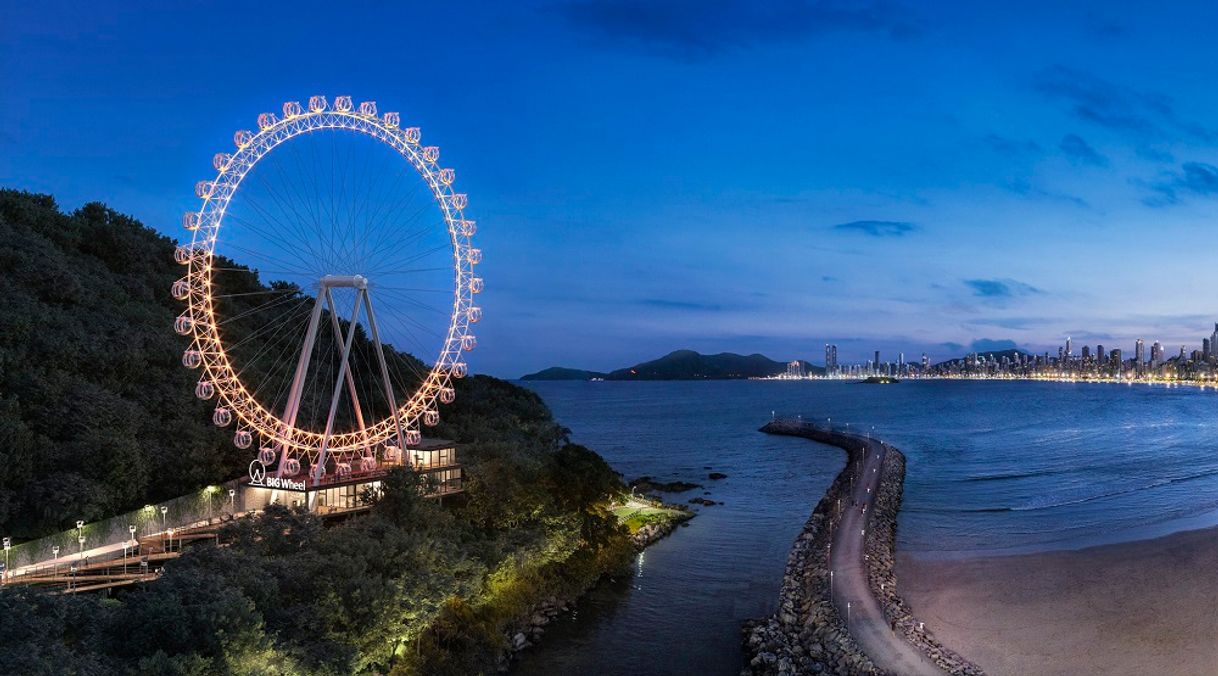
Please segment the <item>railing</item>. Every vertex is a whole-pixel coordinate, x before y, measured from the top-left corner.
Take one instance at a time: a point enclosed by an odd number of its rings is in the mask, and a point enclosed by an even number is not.
[[[54,534],[12,546],[8,552],[7,567],[11,570],[51,559],[57,547],[60,558],[82,551],[122,543],[133,538],[130,526],[135,526],[134,538],[138,538],[171,528],[179,529],[202,524],[233,511],[242,511],[238,481],[231,481],[160,503],[145,506],[129,512]],[[84,537],[83,546],[79,540]]]

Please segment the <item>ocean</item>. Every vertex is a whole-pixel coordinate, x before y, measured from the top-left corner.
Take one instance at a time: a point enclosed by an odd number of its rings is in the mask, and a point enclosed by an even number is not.
[[[841,451],[802,439],[766,436],[755,431],[773,415],[797,415],[875,435],[898,446],[908,456],[905,498],[898,526],[898,550],[925,557],[973,557],[1072,548],[1144,538],[1218,523],[1218,392],[1186,387],[1076,383],[942,380],[869,385],[838,381],[522,382],[540,394],[575,440],[596,450],[628,480],[640,476],[697,482],[704,488],[667,497],[681,502],[700,495],[724,504],[698,508],[698,518],[640,555],[632,574],[599,587],[581,602],[575,614],[552,623],[541,645],[525,653],[515,672],[526,674],[737,674],[741,666],[740,623],[772,612],[790,544],[845,458]],[[712,470],[729,476],[717,482],[707,478]]]

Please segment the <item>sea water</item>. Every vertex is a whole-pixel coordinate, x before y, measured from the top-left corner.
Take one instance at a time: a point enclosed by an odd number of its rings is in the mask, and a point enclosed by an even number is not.
[[[926,557],[965,557],[1070,548],[1149,537],[1218,523],[1218,393],[1189,387],[1006,381],[908,381],[887,386],[834,381],[609,382],[525,382],[542,396],[575,440],[596,450],[628,479],[640,476],[700,483],[704,488],[668,497],[676,501],[702,496],[725,504],[698,508],[699,517],[639,556],[632,574],[599,587],[580,603],[576,615],[552,623],[541,646],[525,653],[516,670],[524,674],[561,673],[736,674],[741,666],[740,623],[772,612],[790,544],[845,457],[839,450],[802,439],[766,436],[755,431],[773,415],[795,415],[879,437],[903,450],[908,458],[904,500],[898,527],[898,549]],[[707,478],[712,471],[729,475],[719,482]]]

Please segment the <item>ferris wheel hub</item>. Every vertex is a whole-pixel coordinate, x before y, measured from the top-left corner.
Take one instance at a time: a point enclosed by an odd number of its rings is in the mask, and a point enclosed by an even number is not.
[[[368,279],[361,275],[342,276],[336,275],[325,275],[320,281],[322,288],[347,288],[366,289],[368,285]]]

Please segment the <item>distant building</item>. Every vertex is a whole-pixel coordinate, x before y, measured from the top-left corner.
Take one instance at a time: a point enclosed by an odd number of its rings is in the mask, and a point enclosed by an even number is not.
[[[802,378],[806,376],[806,371],[803,362],[797,359],[787,364],[786,375],[792,378]]]

